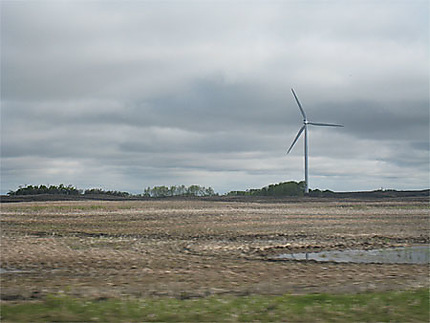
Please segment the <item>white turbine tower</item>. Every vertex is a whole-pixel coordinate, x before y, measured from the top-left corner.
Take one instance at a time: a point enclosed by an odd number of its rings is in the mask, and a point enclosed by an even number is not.
[[[305,193],[309,193],[308,170],[308,125],[320,126],[335,127],[343,127],[343,125],[333,124],[321,123],[317,123],[308,121],[307,117],[296,94],[292,88],[291,90],[297,103],[301,113],[303,117],[303,124],[293,142],[288,150],[287,155],[291,151],[297,141],[303,132],[304,130],[304,148],[305,170]]]

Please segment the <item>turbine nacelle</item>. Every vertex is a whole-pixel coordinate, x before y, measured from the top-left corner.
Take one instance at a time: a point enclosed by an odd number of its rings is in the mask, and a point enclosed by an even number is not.
[[[322,123],[312,122],[308,120],[305,112],[294,90],[292,88],[291,90],[297,103],[301,113],[304,119],[303,120],[303,125],[299,131],[296,137],[288,150],[287,154],[291,151],[297,141],[304,130],[306,129],[308,125],[318,126],[335,127],[343,127],[343,125],[336,124]]]

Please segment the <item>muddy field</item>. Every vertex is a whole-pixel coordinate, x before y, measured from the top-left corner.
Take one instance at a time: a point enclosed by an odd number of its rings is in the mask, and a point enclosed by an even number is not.
[[[429,266],[401,264],[349,264],[285,261],[273,261],[275,255],[292,252],[326,250],[369,249],[402,246],[425,245],[429,243],[429,209],[428,198],[416,199],[388,199],[365,201],[317,200],[307,198],[289,201],[215,201],[193,200],[115,201],[82,201],[7,203],[1,204],[1,296],[3,300],[26,300],[37,299],[51,293],[62,293],[100,299],[111,297],[171,296],[185,298],[221,294],[243,295],[324,292],[358,292],[372,290],[410,289],[429,286]]]

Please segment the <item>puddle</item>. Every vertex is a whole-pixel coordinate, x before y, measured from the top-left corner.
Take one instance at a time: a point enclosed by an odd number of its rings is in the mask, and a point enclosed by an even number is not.
[[[285,260],[296,260],[301,261],[312,260],[320,262],[356,263],[370,263],[393,264],[429,264],[429,260],[430,250],[429,246],[415,246],[411,247],[390,248],[384,249],[360,250],[327,251],[306,253],[282,254],[276,257],[276,259]]]
[[[19,273],[29,273],[29,271],[20,270],[16,269],[12,269],[0,268],[0,274],[4,274]]]

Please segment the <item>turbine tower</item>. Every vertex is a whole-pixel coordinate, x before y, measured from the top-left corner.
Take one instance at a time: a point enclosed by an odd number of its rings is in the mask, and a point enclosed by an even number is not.
[[[305,174],[305,194],[309,193],[308,169],[308,125],[320,126],[335,127],[343,127],[343,125],[334,124],[320,123],[312,122],[308,121],[305,111],[304,111],[300,102],[296,94],[292,88],[291,90],[300,110],[303,117],[303,125],[300,129],[293,142],[289,148],[287,154],[291,151],[297,141],[303,132],[304,130],[304,152]]]

